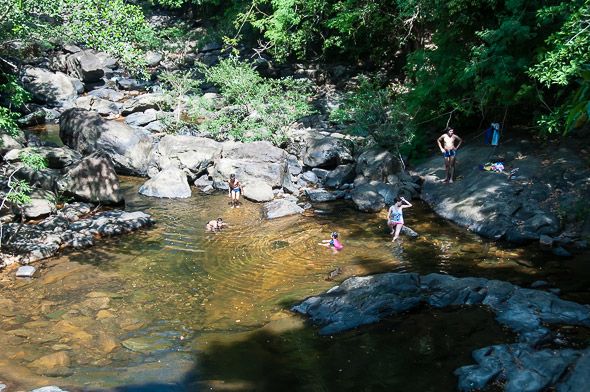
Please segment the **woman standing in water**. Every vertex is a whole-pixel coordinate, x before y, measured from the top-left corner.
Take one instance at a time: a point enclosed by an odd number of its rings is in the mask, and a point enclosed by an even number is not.
[[[235,174],[231,174],[229,181],[228,179],[229,191],[228,196],[229,196],[231,200],[232,208],[236,207],[239,208],[239,200],[243,185],[241,185],[240,181],[236,179],[236,178]]]
[[[396,197],[394,204],[390,208],[388,212],[388,226],[392,229],[391,233],[393,237],[392,243],[399,237],[399,234],[404,224],[403,213],[403,209],[406,208],[412,207],[412,204],[408,202],[405,198],[401,197]]]

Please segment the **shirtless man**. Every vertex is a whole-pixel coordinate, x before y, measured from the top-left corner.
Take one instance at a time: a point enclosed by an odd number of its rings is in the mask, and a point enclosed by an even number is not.
[[[462,143],[462,139],[458,136],[454,134],[454,129],[447,127],[444,134],[437,139],[437,143],[440,150],[443,154],[445,162],[446,176],[444,183],[453,183],[454,172],[455,168],[455,164],[456,152]],[[455,144],[456,140],[457,142],[456,146]]]

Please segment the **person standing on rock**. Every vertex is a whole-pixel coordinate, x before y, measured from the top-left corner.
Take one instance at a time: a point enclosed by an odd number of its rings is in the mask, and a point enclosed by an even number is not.
[[[462,139],[454,133],[453,128],[447,127],[444,134],[443,134],[437,139],[437,143],[440,150],[443,154],[445,162],[446,177],[444,181],[446,183],[453,183],[453,179],[454,175],[455,167],[456,152],[462,143]]]
[[[403,213],[403,209],[406,208],[412,207],[412,204],[407,201],[404,197],[396,197],[395,202],[390,208],[388,212],[388,225],[392,230],[390,234],[393,235],[392,242],[395,242],[398,238],[401,230],[404,224]]]
[[[239,208],[239,200],[243,185],[241,185],[240,181],[236,179],[236,178],[235,174],[231,174],[229,179],[228,182],[229,187],[229,191],[228,195],[231,200],[232,208],[237,207],[235,208]]]

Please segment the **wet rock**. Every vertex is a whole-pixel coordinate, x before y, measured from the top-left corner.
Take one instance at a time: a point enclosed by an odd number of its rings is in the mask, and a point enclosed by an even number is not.
[[[70,78],[66,75],[60,72],[54,73],[46,69],[29,67],[25,69],[22,78],[23,85],[32,95],[35,100],[41,103],[50,105],[63,106],[71,105],[78,94],[75,86]]]
[[[154,93],[147,93],[128,100],[123,104],[121,111],[122,115],[127,116],[133,113],[140,112],[144,112],[149,109],[160,109],[165,103],[165,99],[162,94]]]
[[[250,200],[258,202],[266,202],[272,200],[274,197],[273,188],[267,184],[263,182],[249,182],[248,185],[243,187],[244,197]]]
[[[85,50],[71,54],[66,60],[68,73],[86,83],[98,82],[104,75],[103,65],[99,57],[97,57],[93,51]]]
[[[574,366],[565,379],[557,385],[557,392],[574,392],[586,390],[590,382],[590,349],[586,349],[581,354]]]
[[[57,183],[57,189],[61,192],[82,201],[105,204],[118,204],[122,202],[123,198],[115,168],[109,156],[101,150],[86,157],[76,164],[69,167],[64,175]]]
[[[65,144],[86,156],[98,150],[102,150],[109,155],[117,171],[123,174],[143,176],[147,175],[148,159],[152,149],[152,141],[148,133],[116,121],[108,121],[101,118],[99,114],[79,109],[69,109],[63,113],[60,119],[60,137]]]
[[[264,214],[267,219],[273,219],[291,215],[299,214],[303,212],[304,210],[294,202],[288,200],[282,199],[278,199],[264,204],[263,208]]]
[[[36,271],[35,267],[31,266],[21,266],[23,267],[19,267],[16,273],[16,277],[27,278],[32,278],[34,274]]]
[[[139,193],[146,196],[164,198],[187,198],[191,196],[191,190],[187,180],[186,174],[180,169],[169,167],[145,182],[139,189]]]
[[[149,167],[149,174],[154,174],[161,170],[171,167],[175,167],[184,171],[188,174],[191,179],[194,179],[205,172],[209,166],[213,164],[214,160],[220,157],[222,149],[222,144],[211,139],[191,136],[171,135],[167,135],[162,138],[158,144],[153,150],[150,156]]]
[[[351,150],[348,141],[330,137],[317,137],[309,140],[303,155],[303,163],[309,167],[334,167],[338,165],[345,164],[353,161]]]
[[[136,352],[145,353],[149,353],[171,349],[173,343],[162,338],[155,336],[144,336],[142,337],[138,337],[127,339],[121,342],[122,346],[132,351]]]
[[[67,352],[62,351],[43,356],[39,358],[31,363],[30,366],[37,369],[40,374],[51,375],[56,374],[56,372],[60,372],[70,366],[70,358]]]
[[[544,235],[540,235],[539,240],[539,242],[541,246],[549,248],[553,246],[554,239],[552,237],[542,234]]]

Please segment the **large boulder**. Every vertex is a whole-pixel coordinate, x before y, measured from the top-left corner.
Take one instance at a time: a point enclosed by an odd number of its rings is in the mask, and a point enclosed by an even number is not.
[[[161,139],[159,143],[155,146],[150,157],[149,166],[149,174],[153,176],[158,172],[169,167],[175,167],[186,172],[186,173],[192,181],[205,172],[208,167],[220,156],[222,149],[222,144],[211,139],[184,135],[167,135]]]
[[[273,219],[296,214],[301,214],[304,210],[294,202],[289,200],[283,199],[277,199],[264,204],[263,207],[264,214],[267,219]]]
[[[78,98],[75,103],[76,107],[97,112],[102,115],[107,116],[117,116],[123,104],[113,102],[94,96],[90,95],[86,95]]]
[[[165,103],[165,99],[162,94],[154,93],[146,93],[130,99],[124,102],[121,112],[124,116],[137,112],[143,112],[149,109],[160,109]]]
[[[266,202],[272,200],[274,196],[273,190],[271,186],[264,182],[258,181],[248,183],[248,185],[243,187],[244,197],[250,200],[258,202]]]
[[[98,82],[104,75],[103,64],[100,58],[91,51],[85,50],[71,54],[66,61],[67,70],[70,75],[79,79],[86,83]]]
[[[104,120],[98,113],[91,112],[75,108],[64,112],[60,118],[60,137],[65,144],[85,155],[101,150],[109,155],[117,171],[123,174],[143,176],[147,174],[149,156],[152,150],[152,141],[148,133],[140,129],[133,128],[121,122]]]
[[[369,181],[373,180],[385,182],[390,175],[394,175],[402,170],[400,162],[393,154],[386,150],[378,148],[373,148],[363,152],[357,159],[356,171],[359,176],[361,176]]]
[[[218,188],[229,179],[230,174],[236,174],[236,177],[245,185],[258,182],[263,182],[274,188],[279,188],[283,186],[284,181],[284,177],[288,175],[287,155],[285,151],[274,146],[268,142],[254,142],[252,143],[224,143],[221,158],[215,160],[213,168],[210,168],[210,175]]]
[[[139,193],[146,196],[164,198],[187,198],[191,196],[191,190],[187,180],[187,176],[182,170],[173,167],[169,167],[145,182],[139,189]]]
[[[4,156],[4,160],[8,162],[14,163],[22,161],[24,155],[35,154],[41,156],[47,164],[47,167],[51,169],[61,169],[74,163],[79,161],[82,157],[80,153],[66,146],[62,147],[45,147],[41,148],[33,147],[29,147],[11,150]]]
[[[354,165],[339,165],[333,170],[329,172],[323,182],[324,186],[332,188],[336,188],[340,187],[345,184],[350,183],[354,180],[355,176]]]
[[[64,175],[57,183],[57,187],[58,191],[82,201],[106,204],[118,204],[123,201],[118,178],[113,164],[109,156],[105,152],[99,151],[86,157],[76,164],[69,167]]]
[[[315,137],[307,141],[306,149],[303,154],[303,162],[306,166],[313,167],[335,167],[339,165],[345,164],[353,161],[353,158],[349,142],[344,139],[328,137]]]
[[[72,80],[66,74],[59,72],[54,73],[46,69],[41,68],[27,67],[24,71],[21,79],[26,90],[30,92],[35,100],[44,104],[59,106],[70,106],[78,94],[77,90]]]
[[[386,207],[386,204],[379,185],[363,184],[353,189],[351,193],[352,199],[355,204],[360,211],[367,212],[377,212],[381,210]]]
[[[19,131],[14,135],[9,135],[5,133],[1,132],[0,135],[0,156],[8,151],[15,149],[19,149],[22,148],[26,141],[23,131]]]

